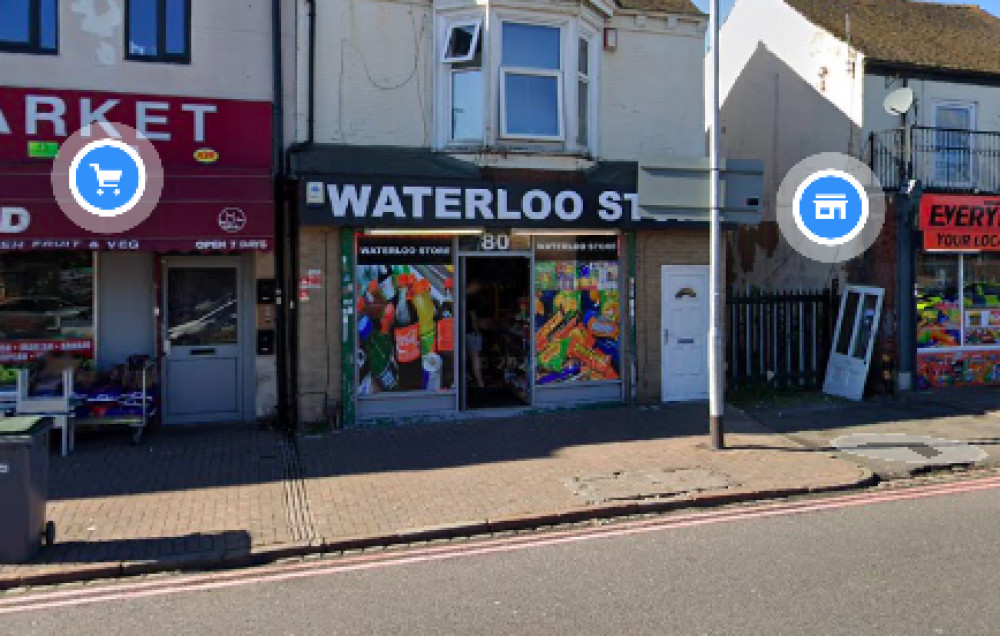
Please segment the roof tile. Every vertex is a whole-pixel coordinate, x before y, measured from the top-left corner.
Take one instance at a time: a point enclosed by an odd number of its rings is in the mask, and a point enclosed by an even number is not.
[[[839,38],[847,40],[846,15],[850,15],[850,37],[852,44],[870,58],[881,61],[943,69],[1000,74],[1000,20],[975,5],[953,5],[905,0],[784,0],[788,4],[814,23],[826,29]]]

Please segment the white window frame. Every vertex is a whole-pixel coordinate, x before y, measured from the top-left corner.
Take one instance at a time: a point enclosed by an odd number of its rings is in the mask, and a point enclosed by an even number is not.
[[[600,58],[597,41],[598,33],[582,26],[576,35],[577,51],[579,47],[579,40],[585,40],[588,44],[588,72],[586,76],[588,97],[587,102],[588,108],[586,113],[587,123],[587,144],[580,144],[578,136],[579,130],[579,98],[579,83],[582,76],[579,71],[579,61],[577,52],[576,66],[576,88],[577,94],[573,105],[574,127],[573,146],[579,151],[588,151],[596,157],[597,151],[597,132],[598,120],[596,116],[598,109],[599,91],[597,90],[599,73],[598,67]]]
[[[435,99],[433,109],[435,125],[434,135],[435,145],[439,149],[456,148],[481,147],[488,144],[489,136],[489,103],[490,61],[489,39],[483,39],[483,34],[488,32],[489,12],[480,8],[469,10],[438,13],[435,32],[441,45],[440,54],[435,56],[436,69],[433,74]],[[453,98],[452,89],[454,65],[471,59],[454,62],[445,62],[449,37],[452,28],[475,23],[480,24],[478,40],[481,44],[483,87],[484,91],[482,100],[483,110],[482,116],[484,124],[481,136],[477,139],[452,139]],[[473,42],[472,52],[474,57],[476,42]]]
[[[971,188],[977,182],[977,164],[975,152],[975,141],[976,137],[972,134],[978,129],[978,103],[973,101],[953,100],[938,100],[933,103],[933,127],[937,129],[942,128],[939,123],[939,114],[941,109],[966,110],[969,114],[969,138],[968,181],[952,181],[949,185]],[[937,166],[938,157],[934,156],[932,170],[935,181],[938,181]]]
[[[567,42],[571,40],[576,46],[575,30],[569,27],[569,20],[552,21],[540,20],[536,17],[523,16],[502,13],[495,22],[494,39],[498,47],[497,58],[500,62],[497,67],[497,80],[499,84],[499,125],[498,138],[502,140],[552,142],[566,142],[566,116],[567,106],[565,96],[565,76],[567,72],[567,62],[571,60],[576,61],[576,54],[567,55]],[[556,78],[557,84],[557,125],[558,131],[556,135],[541,135],[509,133],[507,129],[506,94],[506,78],[508,74],[517,75],[525,75]],[[507,67],[502,64],[503,47],[502,36],[503,24],[507,22],[558,29],[560,39],[560,68],[555,70],[519,67]]]
[[[600,25],[583,13],[564,11],[537,11],[526,9],[477,7],[462,9],[444,9],[435,13],[435,33],[438,43],[434,60],[436,67],[433,74],[434,106],[433,146],[441,150],[469,151],[495,148],[499,151],[514,148],[540,152],[579,153],[595,156],[599,154],[600,136],[599,128],[601,64]],[[452,139],[453,98],[452,85],[453,63],[445,62],[451,28],[480,23],[478,44],[481,48],[483,89],[483,135],[476,139]],[[506,125],[504,72],[557,77],[558,116],[559,134],[555,136],[505,134]],[[505,21],[560,29],[560,70],[510,68],[502,67],[502,26]],[[588,143],[584,146],[577,143],[579,99],[578,88],[579,58],[578,45],[580,38],[589,41]]]
[[[475,19],[450,21],[447,25],[443,41],[443,49],[441,53],[441,64],[450,64],[468,62],[474,59],[477,47],[481,37],[483,22],[483,17]],[[449,57],[448,53],[452,37],[457,30],[471,26],[475,27],[474,33],[468,54],[463,56]]]

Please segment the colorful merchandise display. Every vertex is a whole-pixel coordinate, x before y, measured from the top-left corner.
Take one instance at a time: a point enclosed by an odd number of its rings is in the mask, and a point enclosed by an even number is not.
[[[357,302],[358,360],[358,394],[362,396],[383,393],[451,390],[454,383],[454,273],[451,239],[359,237],[356,279],[359,291]]]
[[[956,386],[969,386],[992,385],[1000,383],[1000,351],[979,351],[975,352],[922,353],[917,356],[917,388],[922,389]]]
[[[620,325],[621,311],[617,238],[594,237],[577,237],[540,245],[536,254],[535,277],[536,298],[534,311],[535,321],[536,382],[539,386],[580,381],[615,381],[621,378]]]

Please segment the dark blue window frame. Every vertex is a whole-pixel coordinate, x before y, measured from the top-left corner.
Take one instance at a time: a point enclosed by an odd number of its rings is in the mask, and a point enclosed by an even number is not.
[[[0,39],[0,52],[29,53],[34,54],[53,55],[58,54],[59,30],[59,0],[20,0],[20,3],[27,6],[28,10],[26,30],[27,37],[20,39]],[[0,0],[0,22],[9,19],[14,20],[13,16],[3,16],[4,2]]]
[[[191,60],[191,0],[126,0],[125,9],[125,40],[124,45],[125,59],[132,61],[189,64]],[[134,6],[138,2],[153,3],[153,18],[152,31],[155,36],[155,41],[150,51],[134,52],[132,45],[132,35]],[[178,35],[182,37],[183,47],[175,47]],[[181,30],[180,35],[174,29],[168,33],[168,27],[176,28],[179,26]]]

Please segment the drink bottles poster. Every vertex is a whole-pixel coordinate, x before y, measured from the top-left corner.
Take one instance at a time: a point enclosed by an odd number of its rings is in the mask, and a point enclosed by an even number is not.
[[[359,236],[357,250],[357,313],[359,382],[358,395],[363,396],[391,393],[451,391],[454,386],[455,327],[454,274],[452,240],[448,238],[416,237],[375,237]]]
[[[621,310],[617,237],[591,237],[582,236],[540,240],[536,243],[535,274],[536,295],[534,312],[536,363],[536,386],[576,382],[615,381],[621,378]]]

